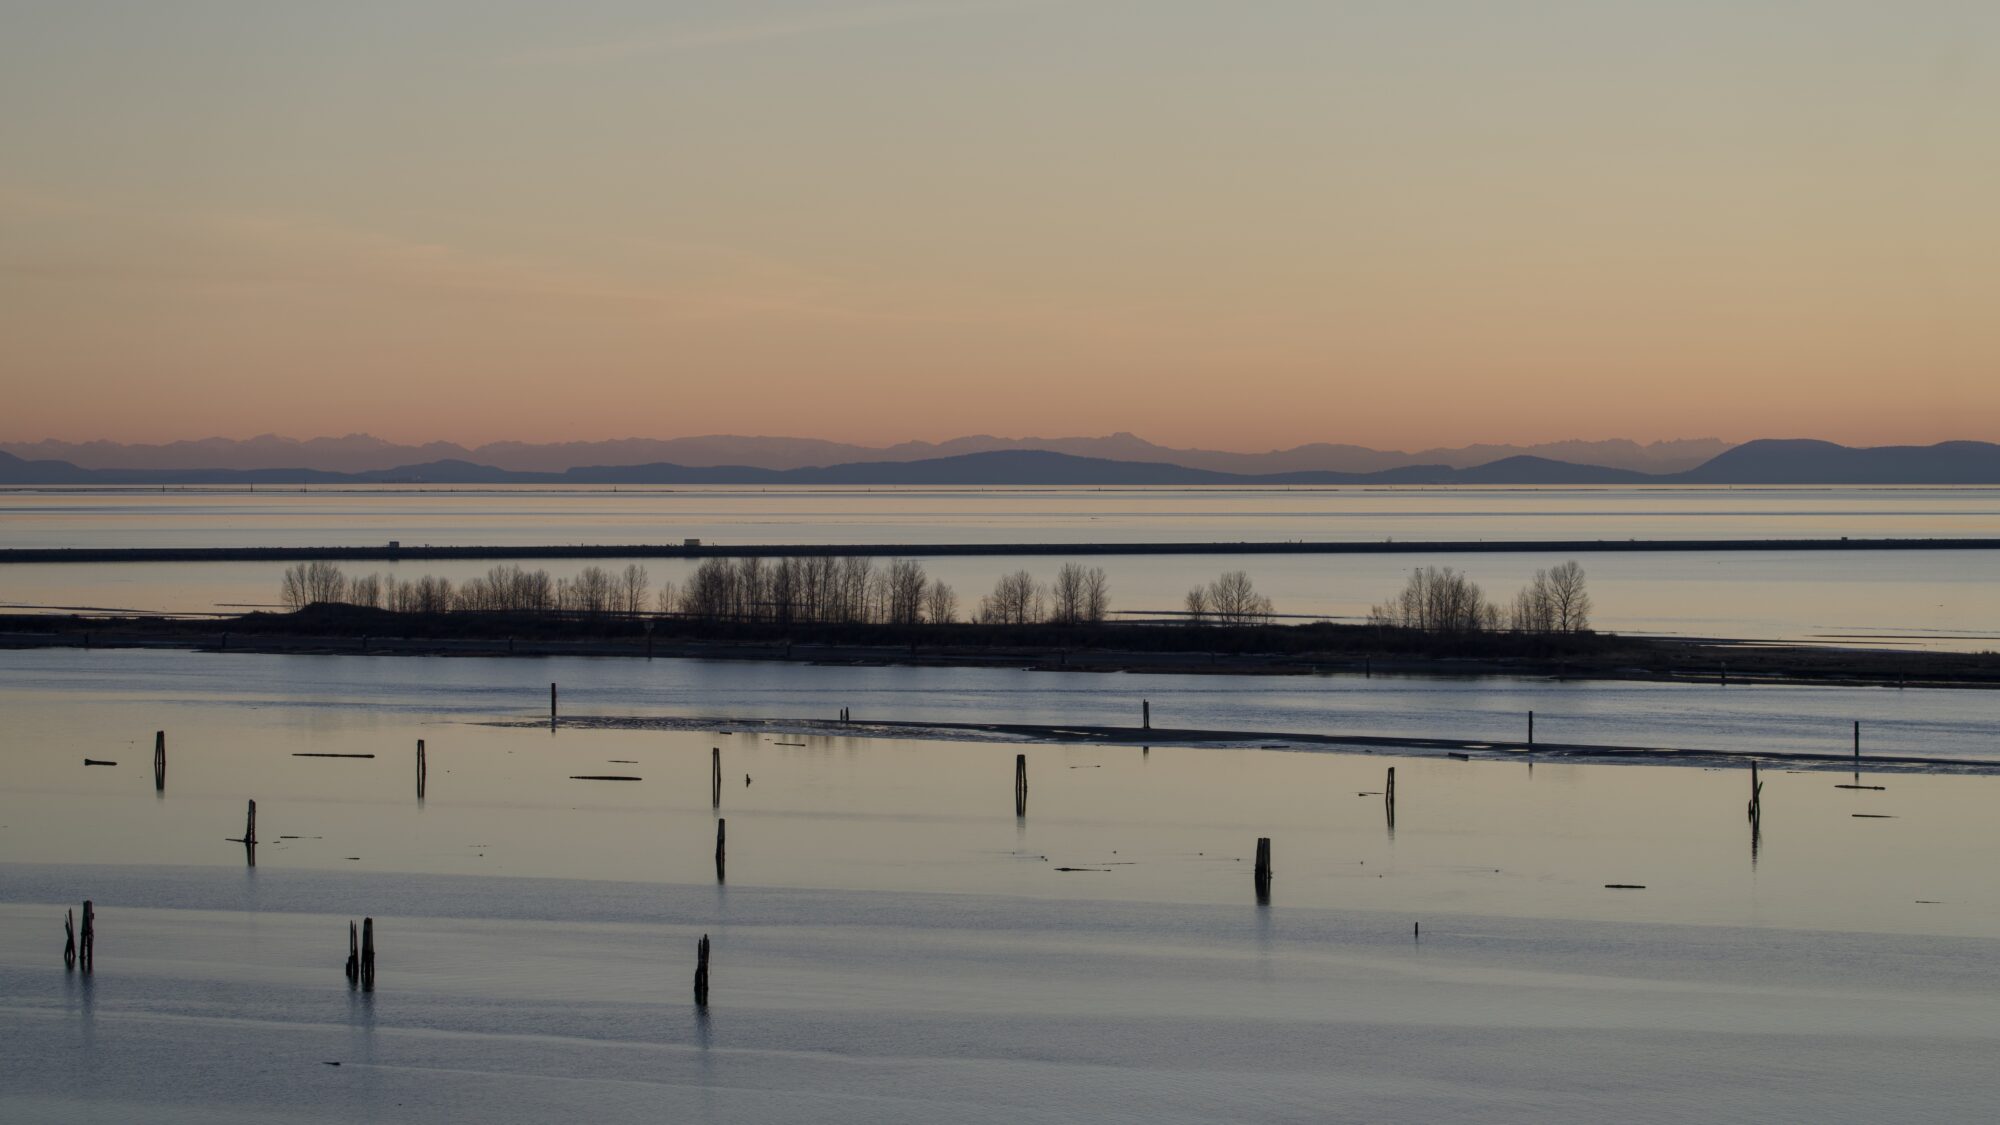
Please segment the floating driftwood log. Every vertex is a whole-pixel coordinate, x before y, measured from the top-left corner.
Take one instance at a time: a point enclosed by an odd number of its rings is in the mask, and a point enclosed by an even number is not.
[[[308,752],[294,752],[291,756],[297,757],[320,758],[374,759],[377,754],[371,753]]]
[[[86,757],[84,760],[84,766],[116,766],[118,763],[114,760],[99,760]]]
[[[635,782],[643,780],[642,777],[630,775],[570,775],[570,779],[577,780],[622,781],[628,781]]]
[[[1604,885],[1605,889],[1646,889],[1646,885],[1632,884],[1614,883]]]

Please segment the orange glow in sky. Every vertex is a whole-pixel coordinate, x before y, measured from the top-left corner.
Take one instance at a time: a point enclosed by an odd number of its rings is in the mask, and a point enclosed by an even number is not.
[[[2000,436],[2000,6],[1984,2],[1669,3],[1022,0],[500,4],[454,0],[416,5],[78,5],[13,5],[0,14],[0,103],[9,107],[0,172],[0,440],[370,432],[395,440],[554,440],[731,432],[882,442],[961,435],[1135,432],[1168,444],[1259,449],[1321,440],[1393,447],[1584,438],[1815,436],[1863,444]]]

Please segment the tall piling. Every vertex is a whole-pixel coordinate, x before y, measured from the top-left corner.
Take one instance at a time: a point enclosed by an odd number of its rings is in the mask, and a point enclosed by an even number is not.
[[[712,797],[712,808],[719,808],[722,789],[720,751],[720,747],[712,747],[712,754],[711,793]]]
[[[699,940],[697,948],[697,967],[694,980],[694,998],[696,1006],[703,1009],[707,1007],[709,996],[710,939],[705,933]]]
[[[1150,720],[1150,702],[1146,700],[1142,700],[1142,729],[1151,729]]]
[[[94,914],[94,906],[92,900],[85,900],[82,905],[82,924],[78,958],[80,970],[87,974],[94,970],[94,939],[95,935]]]
[[[1751,793],[1748,805],[1748,818],[1754,821],[1761,817],[1761,791],[1762,785],[1759,775],[1759,769],[1757,761],[1753,759],[1750,764],[1751,775]]]
[[[365,917],[363,921],[360,960],[361,991],[370,992],[374,990],[376,976],[374,934],[372,917]]]
[[[1529,710],[1527,716],[1527,737],[1526,744],[1531,747],[1534,745],[1535,739],[1534,727],[1535,725],[1535,714],[1533,710]]]
[[[558,716],[558,690],[556,682],[551,682],[550,687],[550,699],[549,716],[552,723],[555,722]]]
[[[425,798],[427,775],[426,748],[424,740],[418,740],[416,746],[416,796],[420,801]]]
[[[1025,815],[1028,791],[1027,768],[1026,755],[1022,753],[1017,755],[1016,762],[1015,789],[1015,807],[1017,817]]]
[[[157,730],[156,734],[154,756],[154,775],[156,792],[163,792],[165,784],[166,758],[165,734],[164,730]]]
[[[66,910],[65,919],[65,931],[66,939],[64,953],[64,958],[66,971],[74,970],[77,959],[77,950],[74,914],[74,910]]]
[[[726,818],[718,818],[717,823],[715,855],[716,876],[718,883],[725,882],[726,852]]]
[[[1854,769],[1858,772],[1861,759],[1860,734],[1860,721],[1856,719],[1853,723],[1853,733],[1852,737]]]
[[[344,970],[344,974],[352,989],[359,986],[361,961],[358,928],[354,920],[349,921],[349,951]]]
[[[1256,897],[1260,904],[1268,903],[1270,898],[1271,868],[1271,838],[1259,838],[1257,842],[1254,875]]]

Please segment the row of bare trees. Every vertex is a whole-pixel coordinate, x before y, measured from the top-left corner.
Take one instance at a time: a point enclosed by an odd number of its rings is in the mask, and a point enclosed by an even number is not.
[[[654,603],[647,568],[634,563],[615,573],[593,565],[569,578],[552,578],[546,570],[529,571],[512,564],[492,567],[487,574],[457,583],[429,574],[409,581],[374,573],[349,578],[337,564],[321,560],[296,564],[284,573],[280,593],[283,604],[294,610],[321,603],[349,604],[412,613],[479,612],[554,612],[638,615],[654,608],[667,613],[675,602],[672,584],[663,584]]]
[[[771,560],[756,557],[704,559],[687,581],[678,606],[680,615],[704,619],[790,623],[882,623],[904,625],[955,621],[958,599],[949,584],[928,577],[919,563],[901,558],[879,567],[872,558],[855,556],[812,556]]]
[[[1417,569],[1397,596],[1370,609],[1370,623],[1443,635],[1458,635],[1506,630],[1538,634],[1574,634],[1588,631],[1591,605],[1583,568],[1573,560],[1552,568],[1538,570],[1528,585],[1518,592],[1511,606],[1504,608],[1486,598],[1477,582],[1449,567],[1426,567]]]

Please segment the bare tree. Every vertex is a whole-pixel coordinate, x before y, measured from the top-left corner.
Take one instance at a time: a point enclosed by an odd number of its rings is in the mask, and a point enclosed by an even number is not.
[[[1584,569],[1573,559],[1550,570],[1548,574],[1548,586],[1553,609],[1555,630],[1562,633],[1578,633],[1588,631],[1592,602],[1586,587]]]
[[[382,580],[380,574],[373,573],[349,581],[346,599],[352,604],[373,608],[380,608],[382,596]]]
[[[931,624],[950,624],[955,621],[957,609],[957,597],[953,588],[940,578],[933,581],[926,596],[925,603],[925,617]]]
[[[323,560],[298,563],[286,570],[281,586],[281,599],[290,609],[297,610],[313,604],[343,602],[346,597],[348,579],[336,564]]]
[[[1004,576],[997,581],[992,593],[982,599],[979,616],[982,622],[993,624],[1025,624],[1039,622],[1043,617],[1045,592],[1029,572],[1022,570]]]
[[[643,565],[632,563],[626,566],[617,581],[616,598],[619,612],[629,616],[635,616],[645,613],[650,585],[647,569]]]
[[[914,560],[896,559],[891,561],[885,575],[885,618],[890,624],[913,625],[921,623],[928,581],[922,566]]]
[[[1049,621],[1061,625],[1074,625],[1083,622],[1086,587],[1085,568],[1077,562],[1067,562],[1060,567],[1050,587],[1049,596]]]
[[[571,604],[569,608],[581,613],[595,615],[604,613],[612,608],[614,593],[614,582],[610,574],[601,567],[591,566],[584,568],[569,585]]]
[[[674,613],[677,607],[676,586],[671,582],[663,582],[658,589],[656,599],[656,612],[663,615]]]
[[[1242,625],[1255,623],[1271,617],[1273,610],[1271,599],[1255,591],[1252,581],[1245,571],[1238,570],[1225,573],[1209,586],[1206,597],[1207,609],[1221,625]]]
[[[1110,610],[1110,595],[1107,575],[1102,567],[1092,567],[1084,575],[1083,620],[1092,623],[1101,623],[1106,619]]]
[[[1205,624],[1209,615],[1208,590],[1206,586],[1198,585],[1190,589],[1185,600],[1186,623],[1192,625]]]

